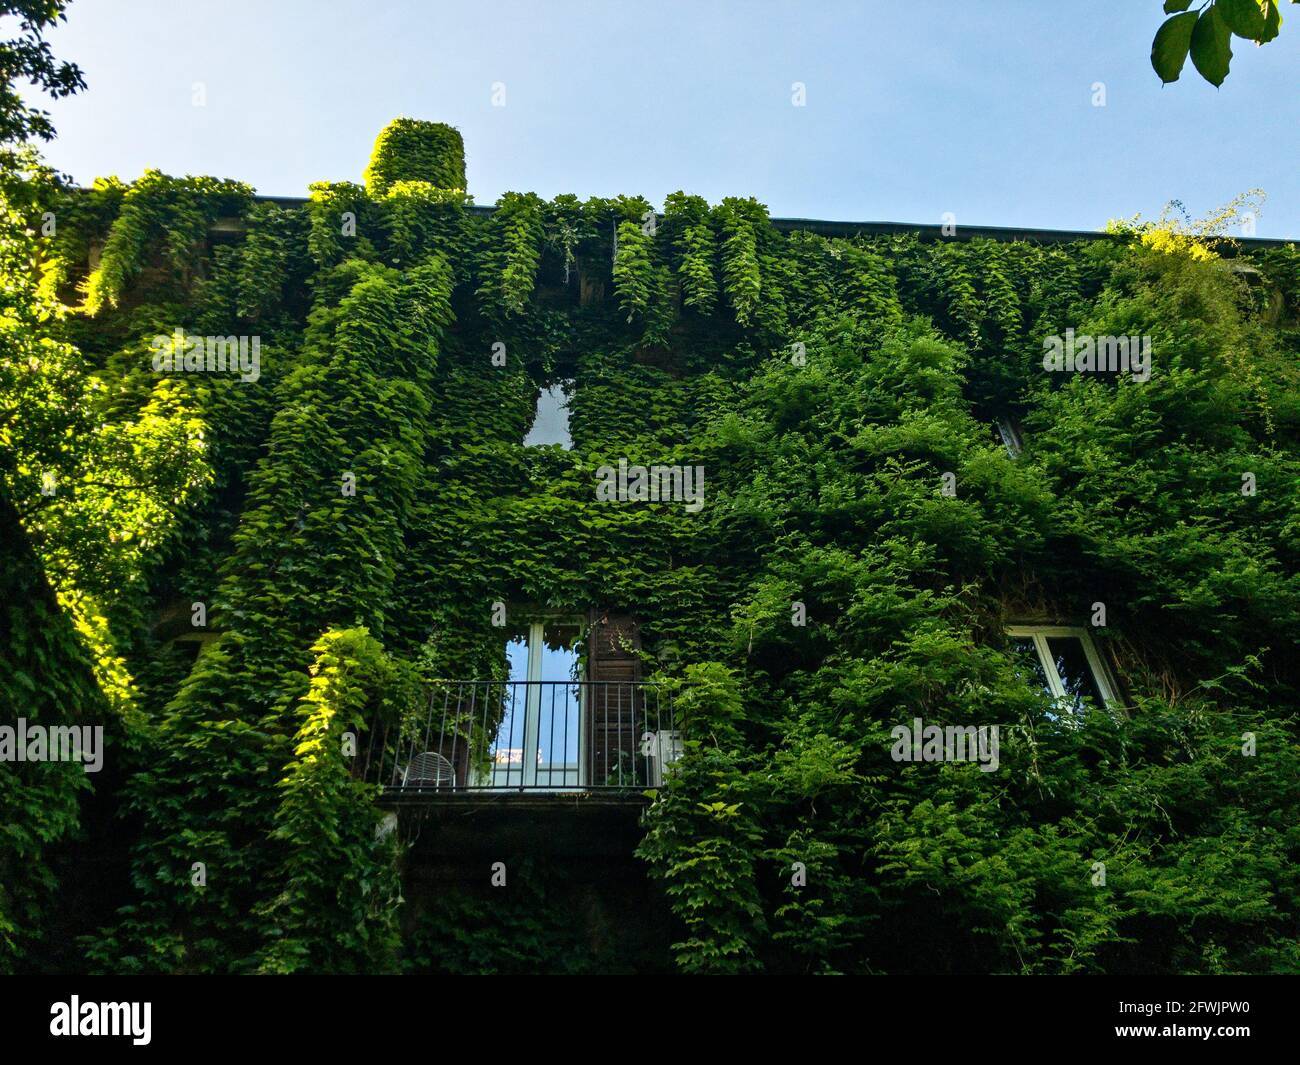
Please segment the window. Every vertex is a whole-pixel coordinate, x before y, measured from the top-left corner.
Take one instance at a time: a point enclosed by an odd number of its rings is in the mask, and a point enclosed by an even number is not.
[[[572,448],[572,439],[570,434],[568,404],[571,390],[571,382],[559,382],[541,390],[538,395],[533,422],[523,442],[525,446],[558,445],[567,450]]]
[[[512,633],[505,646],[509,681],[504,687],[500,721],[489,750],[490,771],[479,786],[545,788],[577,787],[584,783],[583,760],[581,661],[579,651],[580,625],[573,620],[548,620],[527,622]]]
[[[1000,437],[1010,457],[1015,458],[1019,456],[1023,449],[1023,441],[1020,433],[1014,422],[1009,418],[1003,417],[996,420],[996,426]]]
[[[1081,712],[1086,698],[1096,707],[1115,706],[1119,701],[1103,660],[1086,629],[1072,626],[1011,626],[1006,629],[1012,650],[1019,661],[1026,681],[1052,697],[1060,708],[1068,712]]]

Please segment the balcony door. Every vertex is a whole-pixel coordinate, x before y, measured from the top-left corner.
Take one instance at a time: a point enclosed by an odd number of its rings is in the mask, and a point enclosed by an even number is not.
[[[552,790],[579,788],[585,784],[582,684],[579,648],[580,624],[566,620],[544,620],[527,622],[513,632],[507,642],[508,682],[503,695],[501,719],[491,751],[491,786]]]

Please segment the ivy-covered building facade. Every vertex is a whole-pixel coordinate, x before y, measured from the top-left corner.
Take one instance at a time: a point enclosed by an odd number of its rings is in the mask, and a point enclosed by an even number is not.
[[[41,354],[6,369],[12,397],[68,429],[54,451],[9,429],[8,667],[31,680],[7,708],[34,721],[104,725],[105,770],[7,763],[7,815],[26,829],[5,854],[3,963],[7,969],[178,972],[1223,972],[1300,970],[1300,564],[1300,254],[1291,242],[1234,241],[1149,223],[1084,234],[773,220],[754,199],[541,197],[507,192],[492,209],[472,205],[457,131],[401,118],[381,132],[362,183],[319,183],[304,201],[260,198],[239,182],[160,175],[48,190],[31,215]]]

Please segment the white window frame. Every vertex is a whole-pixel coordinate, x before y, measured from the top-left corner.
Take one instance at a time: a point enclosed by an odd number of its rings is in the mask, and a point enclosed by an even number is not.
[[[1081,626],[1053,625],[1009,625],[1005,629],[1006,636],[1032,639],[1042,669],[1052,694],[1059,705],[1073,709],[1073,700],[1067,691],[1056,669],[1054,659],[1046,642],[1049,637],[1076,638],[1080,640],[1095,683],[1106,709],[1118,709],[1120,705],[1116,687],[1109,671],[1088,630]]]

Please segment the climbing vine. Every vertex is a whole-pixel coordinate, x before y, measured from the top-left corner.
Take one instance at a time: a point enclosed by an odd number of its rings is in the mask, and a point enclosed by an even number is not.
[[[105,306],[115,306],[129,283],[141,271],[152,242],[162,244],[161,264],[181,286],[193,278],[207,240],[209,225],[223,215],[241,215],[251,201],[251,189],[242,183],[206,178],[174,179],[151,169],[127,189],[102,251],[100,263],[86,280],[83,310],[90,315],[98,314]]]
[[[405,839],[381,833],[373,794],[352,778],[346,736],[414,712],[424,679],[502,676],[496,602],[578,614],[595,605],[639,616],[647,674],[675,686],[688,740],[679,766],[646,811],[639,854],[666,907],[671,960],[682,972],[1081,971],[1298,971],[1300,767],[1293,716],[1300,680],[1288,651],[1300,636],[1295,248],[1246,251],[1168,227],[1129,225],[1093,242],[1046,244],[862,233],[830,236],[773,224],[756,200],[670,195],[660,218],[645,199],[504,194],[490,213],[469,201],[459,133],[402,119],[381,133],[363,183],[315,184],[305,204],[254,201],[244,185],[148,173],[136,183],[54,192],[68,221],[41,243],[45,313],[6,333],[5,381],[45,413],[7,433],[18,521],[82,636],[57,654],[84,661],[121,716],[124,774],[108,795],[131,815],[131,874],[84,943],[95,968],[143,971],[586,971],[567,877],[541,860],[513,873],[509,900],[463,885],[406,920],[396,888]],[[1096,638],[1114,662],[1129,708],[1067,724],[1024,678],[1001,632],[1009,617],[1085,617],[1098,600],[1110,611]],[[48,833],[26,836],[3,859],[33,872],[2,898],[0,942],[14,959],[33,947],[12,928],[61,867],[36,855],[75,832],[79,782],[13,793],[49,807]],[[149,339],[177,328],[264,339],[258,385],[152,370]],[[913,717],[1005,727],[1000,769],[893,761],[889,729]],[[1152,338],[1156,362],[1149,382],[1043,372],[1042,340],[1067,331]],[[601,503],[592,491],[596,469],[620,461],[703,466],[706,506]],[[522,447],[538,388],[572,379],[572,449]],[[176,600],[207,604],[211,639],[192,665],[149,626],[152,607]],[[1003,415],[1023,424],[1025,451],[1010,457],[991,427]],[[41,474],[52,463],[77,492],[39,505]]]

